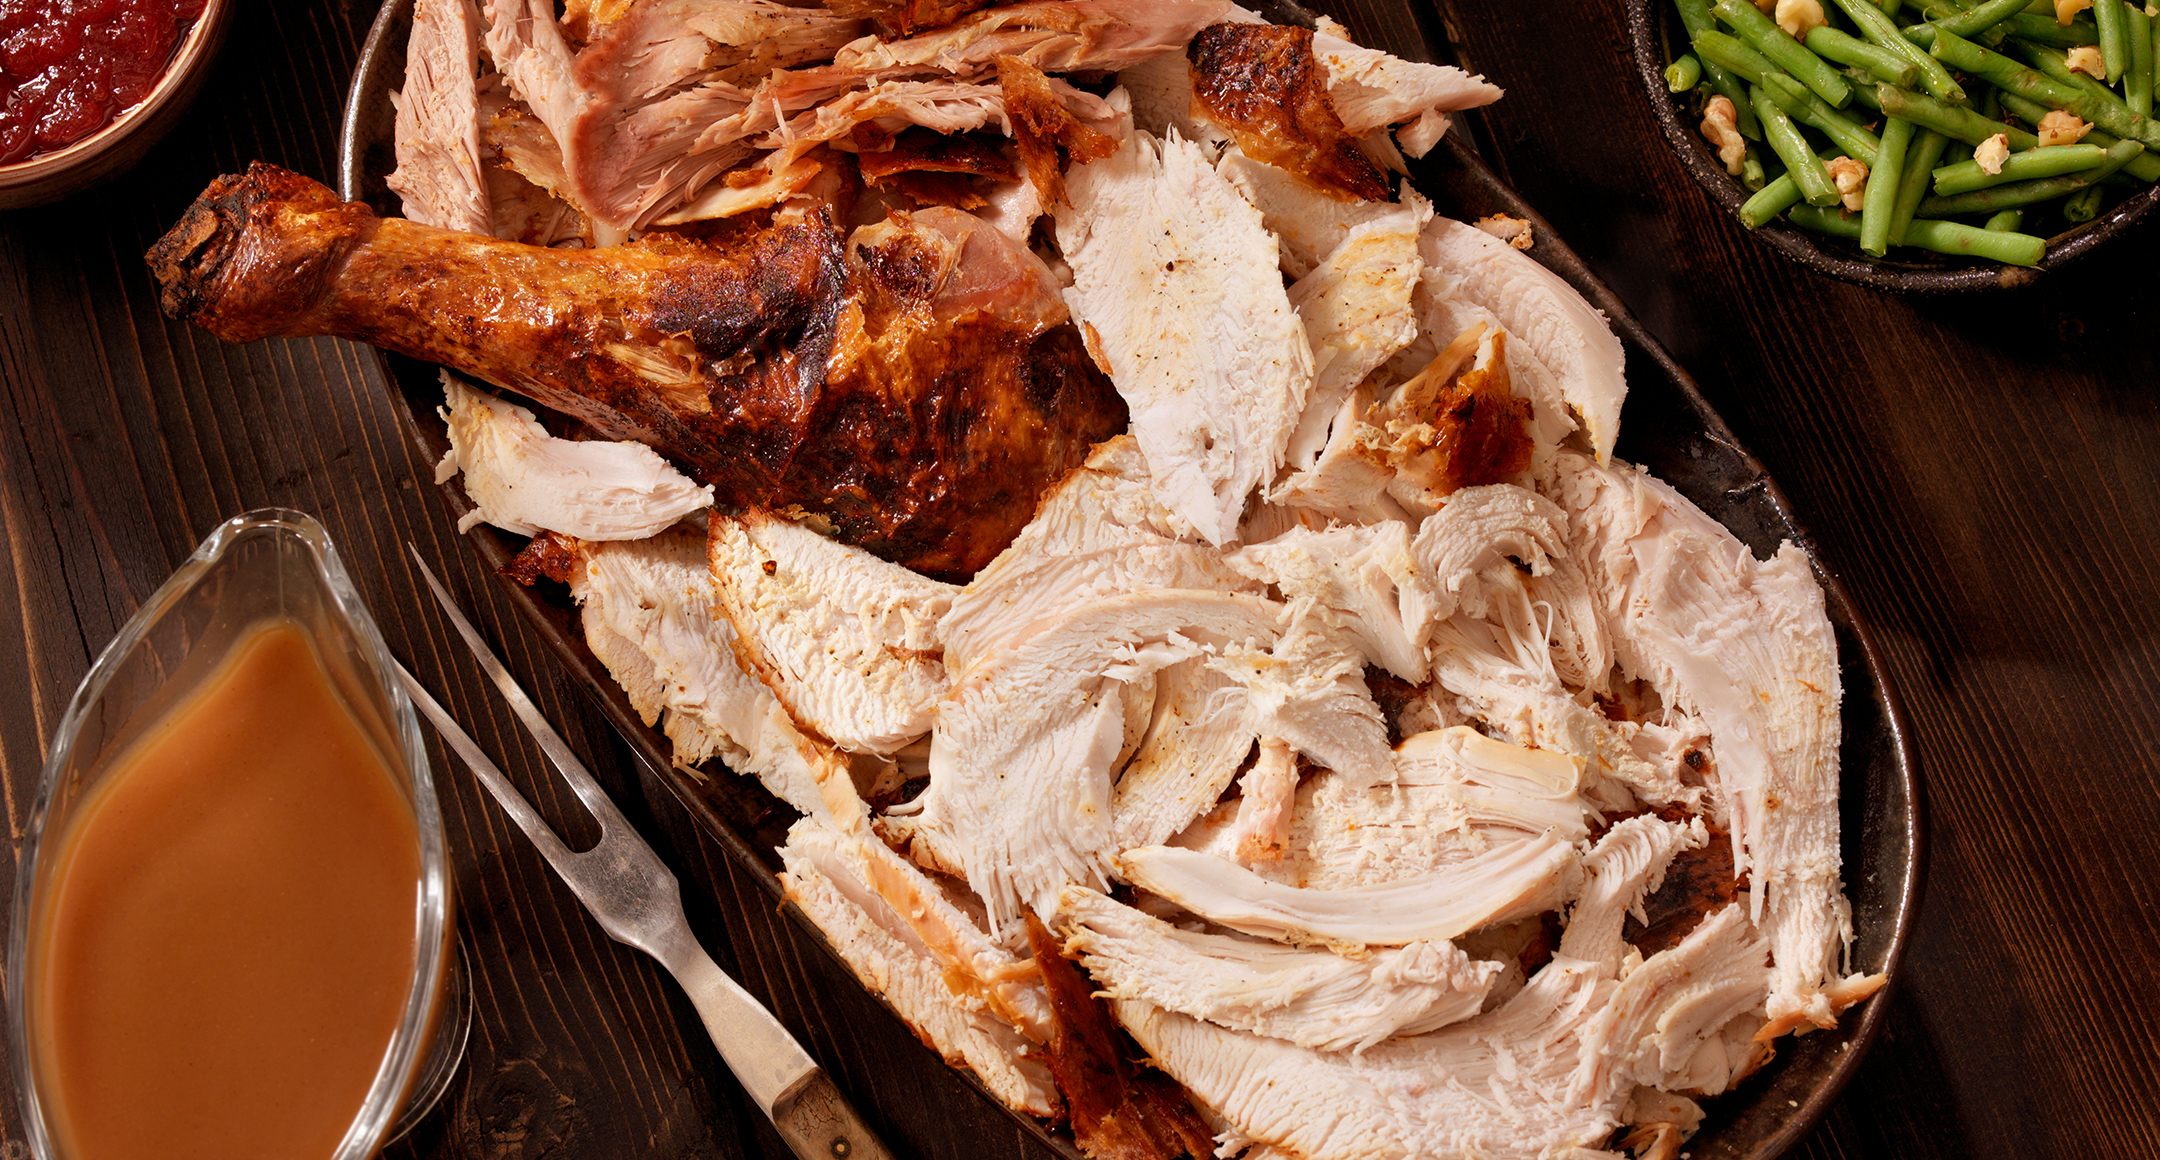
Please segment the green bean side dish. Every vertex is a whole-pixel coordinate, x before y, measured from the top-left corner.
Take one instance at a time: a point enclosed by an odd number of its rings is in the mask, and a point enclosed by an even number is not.
[[[1891,0],[1785,0],[1759,7],[1750,0],[1674,0],[1689,47],[1665,69],[1666,87],[1677,96],[1694,93],[1703,133],[1733,176],[1751,193],[1739,213],[1749,230],[1780,218],[1824,235],[1852,239],[1873,258],[1900,246],[2035,267],[2046,252],[2046,238],[2021,231],[2034,223],[2075,225],[2160,179],[2160,122],[2153,119],[2160,40],[2160,10],[2137,0]]]

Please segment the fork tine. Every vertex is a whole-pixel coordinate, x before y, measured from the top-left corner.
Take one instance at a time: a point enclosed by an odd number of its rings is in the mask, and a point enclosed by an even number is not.
[[[481,666],[542,749],[598,821],[604,840],[612,833],[629,830],[627,821],[582,763],[488,647],[414,546],[408,541],[408,550],[433,594]]]
[[[576,857],[487,755],[407,669],[393,658],[396,673],[416,708],[429,719],[445,742],[474,772],[505,811],[555,869],[568,880]]]

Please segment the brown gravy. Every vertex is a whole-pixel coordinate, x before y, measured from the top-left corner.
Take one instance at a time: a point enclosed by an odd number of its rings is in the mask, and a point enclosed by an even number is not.
[[[378,751],[339,698],[307,637],[291,622],[273,620],[245,633],[214,674],[119,758],[48,851],[54,866],[34,915],[29,954],[31,1050],[60,1150],[70,1160],[327,1160],[355,1118],[403,1012],[415,967],[421,841],[412,811]]]

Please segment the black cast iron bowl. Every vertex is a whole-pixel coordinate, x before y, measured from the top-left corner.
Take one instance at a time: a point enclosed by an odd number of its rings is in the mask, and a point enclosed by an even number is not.
[[[1921,788],[1908,725],[1876,643],[1832,565],[1821,557],[1785,495],[1704,399],[1694,381],[1563,241],[1454,134],[1413,169],[1412,179],[1442,212],[1466,221],[1500,212],[1532,221],[1538,241],[1529,253],[1576,287],[1610,319],[1626,350],[1629,393],[1617,455],[1650,468],[1764,556],[1789,540],[1806,550],[1824,590],[1844,681],[1841,801],[1842,857],[1855,934],[1850,969],[1889,974],[1892,986],[1846,1015],[1837,1028],[1779,1041],[1778,1057],[1733,1092],[1705,1102],[1707,1120],[1685,1149],[1694,1160],[1776,1160],[1812,1130],[1853,1075],[1865,1050],[1883,1030],[1902,955],[1917,916],[1924,862]],[[672,766],[668,739],[642,722],[586,643],[566,593],[505,583],[512,599],[643,760],[722,848],[779,900],[776,853],[794,814],[751,780],[718,768],[702,783]],[[399,204],[382,179],[393,168],[390,93],[400,87],[413,0],[387,0],[363,50],[348,103],[340,154],[340,195],[395,214]],[[1362,42],[1417,61],[1443,59],[1422,31],[1411,0],[1341,0],[1327,5]],[[435,367],[385,352],[380,364],[400,400],[410,436],[426,462],[436,462],[447,448]],[[526,541],[483,523],[466,537],[489,564],[500,570]],[[1069,1136],[1023,1114],[1009,1113],[1029,1135],[1078,1160]],[[1275,2],[1261,9],[1279,21],[1311,23],[1311,11]],[[838,957],[800,910],[786,906],[807,939]],[[472,506],[454,482],[440,493],[459,516]],[[970,1076],[962,1073],[982,1100],[1003,1110]],[[926,1052],[921,1066],[943,1067]]]
[[[1929,294],[2005,289],[2025,285],[2084,256],[2125,233],[2160,204],[2160,184],[2143,189],[2097,217],[2049,237],[2046,251],[2038,267],[2026,268],[1932,254],[1909,248],[1893,248],[1885,258],[1869,257],[1850,239],[1830,237],[1797,228],[1782,218],[1751,231],[1756,240],[1815,272],[1873,288],[1906,293]],[[1677,157],[1705,192],[1737,221],[1741,206],[1750,195],[1725,169],[1699,131],[1699,115],[1666,88],[1662,71],[1687,41],[1670,0],[1625,0],[1628,27],[1639,81],[1654,116]]]

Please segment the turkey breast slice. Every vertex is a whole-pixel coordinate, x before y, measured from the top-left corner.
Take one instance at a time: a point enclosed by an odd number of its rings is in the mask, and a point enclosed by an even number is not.
[[[950,954],[940,954],[917,933],[917,924],[865,881],[851,844],[831,830],[805,819],[790,830],[788,842],[780,848],[786,897],[802,908],[865,987],[886,999],[916,1033],[951,1065],[968,1067],[1008,1107],[1042,1116],[1055,1115],[1063,1106],[1048,1068],[1040,1061],[1030,1039],[999,1013],[983,991],[954,988]],[[1024,980],[1026,962],[1007,956],[1011,987],[1034,987],[1038,1006],[1048,1011],[1038,983]]]
[[[1341,241],[1289,289],[1289,299],[1304,327],[1314,362],[1313,387],[1288,445],[1286,468],[1298,472],[1312,467],[1327,444],[1329,431],[1342,405],[1367,375],[1417,336],[1417,323],[1411,296],[1421,274],[1419,235],[1434,213],[1425,199],[1409,193],[1405,201],[1350,227]]]
[[[1326,890],[1292,887],[1272,882],[1226,858],[1172,846],[1137,848],[1118,856],[1119,876],[1133,885],[1175,903],[1219,925],[1245,933],[1299,942],[1398,946],[1419,941],[1449,939],[1484,926],[1554,909],[1576,893],[1582,871],[1573,844],[1555,833],[1503,842],[1466,860],[1424,874],[1385,883]]]
[[[1336,251],[1356,227],[1397,214],[1404,205],[1416,207],[1422,231],[1430,229],[1431,205],[1406,184],[1400,188],[1401,205],[1384,201],[1348,201],[1331,197],[1285,169],[1252,159],[1232,145],[1216,164],[1218,172],[1238,194],[1260,212],[1264,228],[1280,240],[1280,268],[1295,280],[1309,275],[1330,254]]]
[[[1584,1036],[1600,1021],[1617,985],[1590,965],[1556,958],[1512,998],[1494,1010],[1428,1034],[1385,1040],[1358,1054],[1314,1051],[1288,1042],[1242,1034],[1132,998],[1113,1001],[1114,1011],[1148,1055],[1247,1138],[1308,1160],[1406,1160],[1413,1157],[1474,1156],[1489,1160],[1539,1160],[1569,1154],[1593,1155],[1618,1122],[1619,1093],[1580,1099],[1568,1085],[1581,1063]]]
[[[1571,910],[1558,954],[1573,959],[1602,964],[1617,977],[1627,948],[1623,939],[1624,921],[1630,913],[1642,918],[1642,900],[1661,885],[1665,871],[1677,853],[1706,846],[1709,837],[1699,818],[1691,817],[1683,825],[1646,814],[1625,819],[1612,826],[1582,859],[1587,878],[1582,894]]]
[[[960,870],[988,906],[995,928],[1004,931],[1024,906],[1046,913],[1067,881],[1104,887],[1112,856],[1110,798],[1113,764],[1124,746],[1126,714],[1122,687],[1213,648],[1257,642],[1265,647],[1280,630],[1281,606],[1261,598],[1212,591],[1159,590],[1093,601],[971,670],[940,709],[932,744],[930,786],[888,824],[888,833],[928,849],[915,851],[918,859]]]
[[[1214,806],[1254,744],[1255,734],[1239,700],[1236,682],[1208,665],[1206,657],[1196,657],[1167,666],[1157,674],[1154,713],[1137,751],[1119,774],[1111,792],[1112,844],[1115,850],[1163,844]]]
[[[958,590],[767,512],[752,509],[734,517],[715,515],[711,522],[709,561],[722,612],[735,627],[737,654],[767,684],[804,729],[850,751],[889,754],[928,731],[949,683],[937,648],[936,623]]]
[[[1427,266],[1457,295],[1492,313],[1514,344],[1543,364],[1556,397],[1532,395],[1533,407],[1581,427],[1600,464],[1609,460],[1625,396],[1624,351],[1602,314],[1561,278],[1507,243],[1471,225],[1437,216],[1423,233],[1420,248]]]
[[[1290,600],[1309,600],[1336,616],[1336,623],[1356,640],[1367,658],[1407,681],[1422,682],[1430,671],[1424,645],[1442,605],[1413,549],[1409,526],[1397,520],[1374,524],[1334,526],[1318,531],[1295,526],[1268,542],[1247,546],[1227,557],[1230,566],[1260,582],[1274,585]]]
[[[803,814],[822,815],[826,809],[819,783],[837,773],[845,781],[845,763],[830,747],[800,732],[773,693],[741,667],[735,656],[733,627],[710,611],[718,595],[705,559],[703,533],[683,526],[640,541],[580,544],[568,581],[588,643],[629,695],[633,706],[648,725],[660,719],[678,764],[688,766],[716,757],[737,772],[757,777],[775,795]]]
[[[937,625],[948,671],[959,678],[997,650],[1014,645],[1059,615],[1095,598],[1160,588],[1258,591],[1260,587],[1229,566],[1215,548],[1188,540],[1191,526],[1163,505],[1148,486],[1147,465],[1137,442],[1127,433],[1097,446],[1085,465],[1055,486],[1013,542],[960,590]]]
[[[1110,158],[1073,168],[1067,182],[1070,204],[1057,210],[1057,243],[1075,278],[1066,295],[1097,359],[1104,362],[1125,401],[1157,495],[1207,541],[1218,546],[1234,539],[1249,496],[1257,486],[1274,478],[1313,384],[1313,356],[1303,328],[1278,275],[1277,243],[1255,210],[1210,167],[1201,148],[1174,133],[1162,139],[1135,129]]]
[[[1067,952],[1075,953],[1108,998],[1141,1000],[1226,1027],[1284,1040],[1323,1051],[1361,1051],[1391,1036],[1427,1032],[1475,1015],[1502,968],[1500,963],[1475,961],[1449,941],[1425,942],[1378,950],[1355,960],[1324,949],[1300,949],[1224,935],[1185,931],[1083,887],[1068,887],[1060,894],[1056,925],[1067,935]]]
[[[1775,969],[1767,1007],[1774,1021],[1833,1026],[1838,997],[1826,993],[1852,932],[1839,876],[1838,750],[1841,733],[1836,642],[1806,555],[1790,542],[1765,561],[1668,485],[1627,464],[1606,467],[1573,453],[1562,456],[1558,493],[1602,604],[1623,671],[1650,682],[1666,702],[1701,716],[1716,740],[1712,804],[1734,835],[1735,873],[1750,877],[1750,913],[1768,934]]]
[[[421,223],[464,232],[493,235],[495,228],[492,200],[482,163],[481,116],[477,82],[482,44],[482,18],[474,0],[420,0],[414,6],[403,89],[393,93],[395,169],[385,182],[400,198],[404,217]]]
[[[1438,142],[1450,123],[1444,113],[1491,104],[1503,95],[1503,90],[1454,66],[1412,62],[1352,43],[1340,24],[1323,17],[1313,40],[1313,50],[1327,70],[1329,98],[1349,134],[1356,137],[1392,125],[1401,125],[1395,136],[1410,157],[1422,157]]]
[[[1391,782],[1358,789],[1330,771],[1309,776],[1299,784],[1282,858],[1250,866],[1259,876],[1282,886],[1335,890],[1406,880],[1463,862],[1498,845],[1550,832],[1573,842],[1588,836],[1592,806],[1582,794],[1583,764],[1579,759],[1493,740],[1465,727],[1452,727],[1407,738],[1395,751],[1395,775]],[[1239,833],[1227,806],[1179,834],[1170,845],[1224,857],[1234,856]]]
[[[476,506],[458,521],[461,533],[482,521],[526,537],[548,529],[586,542],[643,539],[712,504],[712,487],[694,484],[648,446],[633,441],[569,440],[549,436],[530,410],[471,387],[444,371],[445,405],[438,412],[447,425],[450,446],[435,469],[438,485],[463,472],[465,492]]]
[[[1180,50],[1197,30],[1222,18],[1231,7],[1227,0],[1037,0],[1029,3],[1004,4],[970,14],[949,25],[905,39],[888,41],[866,36],[845,46],[833,57],[836,67],[868,73],[900,72],[933,69],[962,75],[991,69],[1000,55],[1017,56],[1045,72],[1122,69],[1168,51]]]

